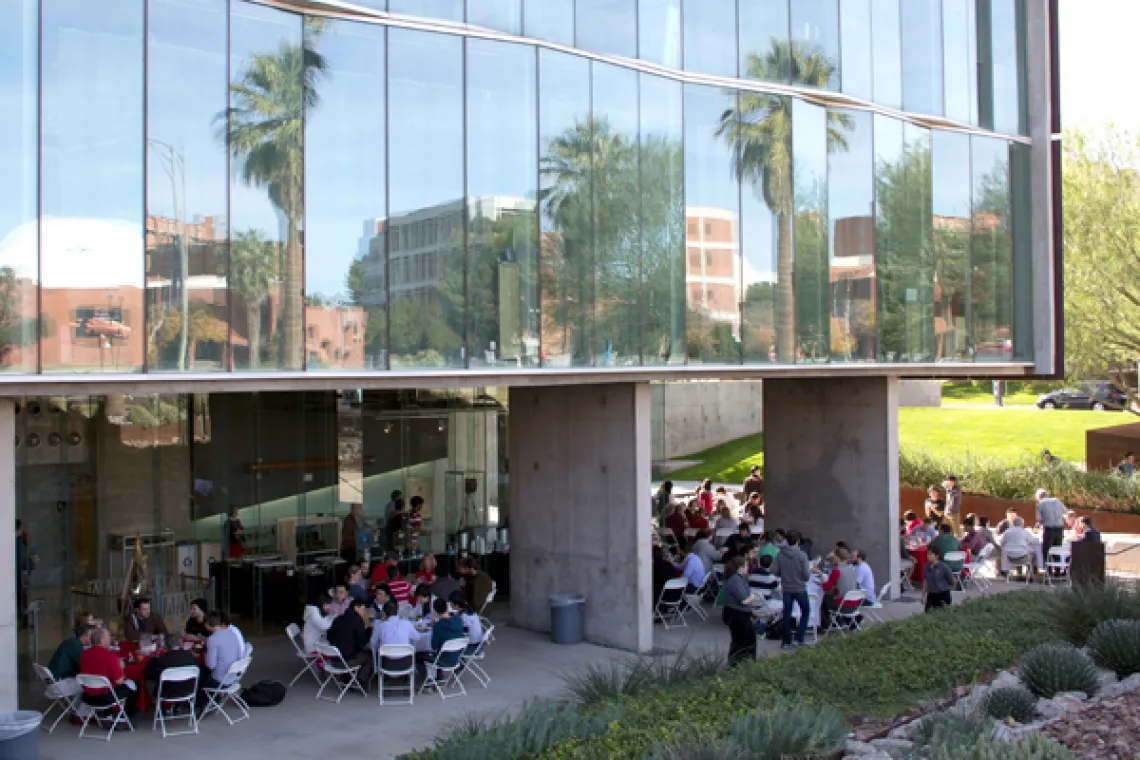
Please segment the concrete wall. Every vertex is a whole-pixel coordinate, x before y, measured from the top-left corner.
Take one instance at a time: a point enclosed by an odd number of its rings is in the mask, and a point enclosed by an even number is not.
[[[657,383],[650,386],[652,405],[653,460],[679,458],[734,439],[760,432],[762,428],[762,383],[758,381],[710,381],[702,382]]]
[[[645,484],[650,480],[650,417],[648,384],[629,384],[510,389],[509,427],[511,527],[511,606],[514,625],[543,632],[550,629],[549,595],[559,593],[586,594],[585,635],[590,642],[645,652],[652,648],[650,526],[650,506]]]
[[[867,552],[878,587],[898,577],[897,521],[898,509],[897,420],[898,380],[889,378],[852,378],[848,379],[770,380],[764,382],[766,526],[798,529],[813,540],[813,553],[825,555],[838,539]]]
[[[941,407],[941,381],[933,380],[901,380],[898,382],[899,388],[899,407]]]

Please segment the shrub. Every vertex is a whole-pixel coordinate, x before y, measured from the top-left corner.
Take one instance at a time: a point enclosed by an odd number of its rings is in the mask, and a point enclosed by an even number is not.
[[[987,738],[978,739],[972,745],[935,748],[923,756],[932,760],[1072,760],[1073,756],[1065,747],[1037,733],[1030,733],[1017,744],[1012,744]]]
[[[1098,677],[1093,663],[1088,656],[1068,643],[1052,642],[1037,646],[1023,656],[1020,665],[1020,676],[1026,687],[1037,697],[1050,698],[1059,693],[1078,691],[1090,696],[1096,693],[1099,687]]]
[[[1032,723],[1035,714],[1036,698],[1033,694],[1023,688],[1002,688],[991,691],[985,698],[983,707],[986,714],[995,719],[1002,721],[1011,719],[1023,724]]]
[[[429,755],[437,760],[509,760],[537,755],[562,742],[577,738],[582,739],[605,731],[611,722],[620,717],[620,710],[613,707],[591,716],[583,715],[572,709],[550,702],[536,702],[528,705],[513,721],[504,716],[493,718],[465,717],[441,738]],[[418,752],[409,756],[416,757]]]
[[[1058,636],[1064,640],[1078,647],[1085,645],[1093,629],[1106,620],[1130,619],[1140,619],[1140,597],[1135,586],[1110,579],[1102,585],[1079,586],[1052,594],[1047,614]]]
[[[1098,666],[1112,670],[1121,680],[1140,671],[1140,620],[1107,620],[1100,623],[1093,631],[1088,640],[1088,646],[1092,653],[1092,659]]]
[[[623,694],[635,694],[652,686],[664,686],[687,682],[715,674],[724,666],[725,660],[723,654],[709,651],[691,653],[687,641],[674,657],[642,657],[589,664],[578,670],[562,675],[566,696],[571,703],[584,707],[596,704]]]
[[[989,738],[992,731],[992,722],[975,715],[962,715],[951,713],[932,714],[922,721],[914,737],[915,747],[926,751],[947,750],[970,747],[982,739]]]
[[[153,414],[146,407],[139,405],[132,405],[127,407],[126,412],[126,417],[131,424],[140,428],[152,428],[157,426],[157,421]]]

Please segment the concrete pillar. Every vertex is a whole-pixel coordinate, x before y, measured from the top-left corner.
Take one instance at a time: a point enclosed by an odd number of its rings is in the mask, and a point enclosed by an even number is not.
[[[642,652],[652,648],[650,525],[650,394],[646,383],[528,388],[513,388],[510,392],[509,435],[511,515],[511,605],[514,625],[544,632],[550,629],[549,595],[559,593],[586,594],[585,637],[591,642]]]
[[[866,550],[878,587],[899,577],[898,521],[898,380],[894,378],[848,378],[844,379],[781,379],[764,381],[766,528],[797,529],[813,540],[813,553],[825,555],[839,539],[852,548]]]
[[[15,461],[15,426],[14,403],[12,399],[0,399],[0,528],[6,529],[9,535],[0,540],[0,713],[17,709],[18,679],[17,656],[17,585],[14,529],[16,516]]]

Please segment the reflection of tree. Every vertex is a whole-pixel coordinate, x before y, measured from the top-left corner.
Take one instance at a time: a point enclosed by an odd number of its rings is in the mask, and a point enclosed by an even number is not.
[[[233,235],[230,250],[230,272],[229,285],[231,292],[240,297],[247,309],[249,352],[249,369],[260,368],[261,355],[260,340],[262,316],[261,309],[277,280],[277,253],[275,244],[264,239],[259,231],[249,230]]]
[[[995,344],[1011,341],[1011,314],[1012,304],[1011,277],[1012,259],[1009,217],[1008,165],[1004,159],[978,179],[974,192],[974,223],[972,228],[970,297],[973,311],[972,343],[975,350],[980,348],[992,354],[999,349]]]
[[[9,365],[14,363],[13,356],[20,348],[33,344],[36,340],[36,321],[34,317],[25,316],[21,307],[22,298],[21,285],[13,269],[9,267],[1,267],[0,272],[0,364]]]
[[[213,316],[206,309],[200,308],[191,312],[188,334],[187,366],[192,368],[198,343],[219,343],[224,344],[227,338],[228,326],[226,322]]]
[[[313,46],[324,25],[323,20],[306,18],[302,45],[283,40],[275,53],[252,55],[246,68],[230,85],[231,106],[217,120],[225,125],[221,132],[246,184],[265,188],[270,200],[283,216],[286,229],[281,297],[282,327],[280,363],[289,368],[301,368],[303,359],[302,253],[300,247],[300,227],[303,214],[303,113],[319,104],[316,86],[327,70],[326,60]],[[258,349],[251,339],[251,363]]]
[[[643,352],[647,362],[679,362],[683,360],[685,315],[684,304],[684,219],[683,153],[680,140],[651,135],[642,137],[640,156],[642,183],[642,237],[643,243],[641,312]]]
[[[936,359],[964,359],[965,344],[960,337],[952,342],[953,347],[947,345],[947,338],[958,336],[956,317],[965,317],[965,303],[970,243],[970,219],[947,217],[940,220],[933,230],[934,260],[935,275],[938,285],[938,313],[943,321],[943,329],[936,331]]]
[[[509,210],[496,219],[480,214],[471,217],[468,228],[468,334],[473,361],[483,361],[483,352],[489,350],[491,342],[497,342],[500,357],[522,357],[522,340],[534,333],[531,317],[535,299],[536,221],[532,210]],[[445,281],[449,298],[459,298],[463,292],[453,292],[450,282]],[[456,307],[464,308],[461,299]]]
[[[750,92],[733,92],[738,95],[736,109],[727,109],[721,117],[717,135],[723,137],[733,148],[733,170],[740,181],[751,183],[754,191],[775,214],[777,227],[775,340],[777,361],[789,363],[795,361],[795,292],[793,286],[792,217],[793,211],[792,126],[792,101],[789,97]],[[746,77],[767,81],[780,81],[780,74],[790,68],[793,81],[825,89],[836,68],[835,62],[823,53],[773,38],[770,50],[763,57],[753,54],[748,57]],[[836,112],[828,111],[828,145],[833,150],[846,143],[841,131],[847,117]]]

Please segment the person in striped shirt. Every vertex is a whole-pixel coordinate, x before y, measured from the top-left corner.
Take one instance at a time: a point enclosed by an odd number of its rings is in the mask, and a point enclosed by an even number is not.
[[[399,604],[405,604],[410,603],[411,589],[407,581],[400,577],[398,566],[389,565],[386,570],[387,578],[387,584],[391,597]]]

